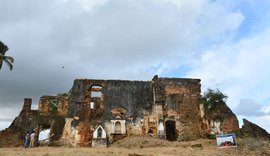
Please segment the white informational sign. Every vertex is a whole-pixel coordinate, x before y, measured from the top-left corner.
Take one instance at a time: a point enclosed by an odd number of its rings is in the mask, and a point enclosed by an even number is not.
[[[224,148],[237,147],[236,141],[236,137],[235,134],[224,134],[222,135],[216,135],[217,144],[218,148]]]

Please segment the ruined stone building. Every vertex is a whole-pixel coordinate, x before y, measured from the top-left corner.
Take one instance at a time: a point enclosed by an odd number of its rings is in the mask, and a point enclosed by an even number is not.
[[[201,90],[200,79],[174,78],[160,78],[156,76],[150,81],[105,80],[81,79],[75,80],[72,88],[68,94],[57,96],[45,96],[41,97],[38,105],[38,110],[31,110],[31,99],[25,99],[22,111],[19,116],[15,118],[13,122],[9,128],[20,131],[23,134],[32,129],[36,129],[37,141],[39,132],[45,129],[50,129],[49,142],[51,145],[94,146],[104,145],[106,147],[108,143],[112,143],[120,139],[136,135],[148,135],[172,141],[179,140],[193,140],[203,137],[203,134],[213,132],[227,132],[238,129],[238,122],[235,116],[227,106],[223,106],[226,112],[219,111],[214,111],[209,115],[205,115],[204,107],[200,104]],[[226,116],[224,119],[219,116]]]

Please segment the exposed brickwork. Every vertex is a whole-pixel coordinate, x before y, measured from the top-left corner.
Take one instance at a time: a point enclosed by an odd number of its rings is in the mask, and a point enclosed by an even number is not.
[[[44,115],[49,115],[51,113],[55,113],[62,116],[66,116],[68,108],[68,97],[66,96],[42,96],[39,101],[38,107],[38,111]],[[55,104],[56,104],[56,108],[54,110],[52,106],[54,104]]]
[[[201,113],[202,121],[201,126],[202,130],[201,133],[203,137],[206,137],[210,135],[208,134],[227,133],[234,131],[238,131],[239,129],[239,125],[238,120],[236,116],[226,104],[227,103],[221,102],[215,104],[213,108],[206,108],[200,107],[201,109]]]
[[[91,145],[92,135],[93,131],[91,130],[90,125],[83,122],[81,122],[77,127],[79,138],[79,140],[78,145],[82,146],[86,146]]]
[[[192,140],[200,138],[202,134],[211,131],[211,127],[216,119],[220,119],[220,129],[225,132],[238,129],[238,122],[235,116],[226,105],[220,105],[211,111],[204,111],[202,106],[200,107],[199,103],[201,88],[200,79],[164,78],[159,78],[156,76],[150,81],[103,80],[91,80],[85,79],[75,80],[72,89],[68,95],[60,96],[43,96],[40,98],[38,110],[31,110],[31,99],[25,99],[23,108],[19,116],[13,122],[10,128],[24,134],[31,129],[40,128],[37,133],[44,128],[50,128],[50,142],[54,145],[91,146],[93,138],[93,132],[97,126],[104,127],[109,142],[111,143],[123,138],[135,135],[148,135],[170,140]]]

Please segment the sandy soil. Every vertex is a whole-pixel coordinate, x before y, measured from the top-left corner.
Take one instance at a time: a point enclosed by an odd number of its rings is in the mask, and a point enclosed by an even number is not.
[[[202,140],[183,142],[174,142],[164,141],[157,139],[146,138],[138,137],[133,138],[125,139],[114,144],[107,148],[95,148],[83,147],[79,148],[61,147],[49,147],[25,148],[0,148],[0,156],[82,156],[86,155],[91,156],[113,156],[111,155],[120,156],[180,156],[178,155],[185,156],[235,156],[240,155],[246,156],[251,155],[258,156],[262,155],[269,156],[270,154],[270,150],[269,141],[260,141],[255,144],[250,144],[246,141],[253,141],[255,140],[240,140],[238,149],[234,148],[221,149],[216,147],[216,143],[215,140]]]
[[[206,150],[200,149],[193,149],[190,147],[185,148],[169,147],[152,147],[140,149],[136,148],[132,149],[121,148],[111,147],[105,149],[89,148],[68,148],[44,147],[40,147],[38,148],[29,149],[19,148],[10,148],[6,149],[6,148],[1,149],[0,156],[56,156],[86,156],[84,155],[93,156],[109,156],[113,155],[120,156],[139,156],[143,155],[148,156],[177,156],[181,155],[186,156],[213,156],[222,155],[227,156],[236,155],[236,153],[235,149],[230,149],[225,151],[224,149],[210,149]]]

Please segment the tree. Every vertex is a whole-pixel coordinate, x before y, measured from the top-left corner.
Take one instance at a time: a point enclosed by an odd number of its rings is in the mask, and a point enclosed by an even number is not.
[[[207,89],[206,93],[205,91],[201,99],[203,104],[209,109],[214,108],[216,104],[221,103],[226,103],[226,101],[228,97],[228,96],[224,94],[218,89]]]
[[[9,56],[6,56],[5,54],[8,50],[8,46],[4,44],[4,43],[0,41],[0,70],[2,67],[3,62],[5,62],[9,67],[11,71],[13,68],[13,64],[12,64],[14,61],[13,57]]]

